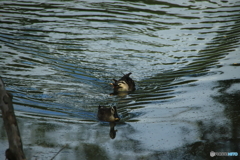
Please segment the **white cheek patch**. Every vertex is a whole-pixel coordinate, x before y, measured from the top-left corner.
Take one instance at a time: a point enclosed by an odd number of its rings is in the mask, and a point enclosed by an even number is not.
[[[120,88],[117,90],[122,91],[128,91],[129,89],[129,88],[128,84],[124,81],[120,81],[118,84]]]
[[[115,110],[112,106],[111,111],[111,113],[114,114]]]

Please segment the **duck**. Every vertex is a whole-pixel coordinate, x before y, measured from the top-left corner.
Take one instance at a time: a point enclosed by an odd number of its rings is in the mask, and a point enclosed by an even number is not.
[[[116,122],[120,120],[120,119],[117,113],[117,110],[116,106],[110,107],[101,106],[99,105],[98,109],[98,113],[97,115],[99,120],[101,121],[112,122]]]
[[[129,72],[131,73],[126,74],[121,78],[119,80],[113,79],[114,83],[110,83],[111,86],[112,84],[115,93],[118,92],[125,92],[134,91],[135,89],[135,84],[133,80],[131,79],[133,78],[128,77],[133,73]]]

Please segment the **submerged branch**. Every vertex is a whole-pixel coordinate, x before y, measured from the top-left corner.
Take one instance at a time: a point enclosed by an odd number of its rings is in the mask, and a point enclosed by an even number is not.
[[[51,159],[52,160],[65,148],[68,146],[67,144],[61,148]]]
[[[24,160],[26,159],[23,150],[21,138],[17,122],[12,102],[13,95],[5,90],[4,84],[1,78],[0,79],[0,107],[2,112],[2,116],[4,124],[5,129],[8,137],[9,147],[6,151],[5,154],[7,159],[10,160]]]

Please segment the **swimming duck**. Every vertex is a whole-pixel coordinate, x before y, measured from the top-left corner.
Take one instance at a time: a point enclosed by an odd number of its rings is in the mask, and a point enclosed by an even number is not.
[[[135,84],[133,80],[128,76],[133,73],[130,73],[126,74],[121,78],[119,80],[113,79],[114,83],[109,83],[113,86],[114,92],[121,92],[134,91],[135,89]]]
[[[108,107],[100,106],[99,104],[98,111],[98,119],[102,121],[111,122],[115,122],[120,120],[119,116],[118,116],[116,107],[115,106],[113,107]]]

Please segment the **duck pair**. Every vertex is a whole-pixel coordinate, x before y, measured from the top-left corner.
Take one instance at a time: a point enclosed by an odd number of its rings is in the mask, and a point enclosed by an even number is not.
[[[129,74],[126,74],[121,78],[119,80],[113,79],[114,83],[110,83],[113,87],[114,93],[125,92],[134,91],[135,89],[135,84],[133,80],[129,77],[131,73],[127,73]],[[100,106],[99,104],[98,111],[98,119],[102,121],[111,122],[116,122],[120,120],[119,116],[118,116],[116,107],[108,107]]]

